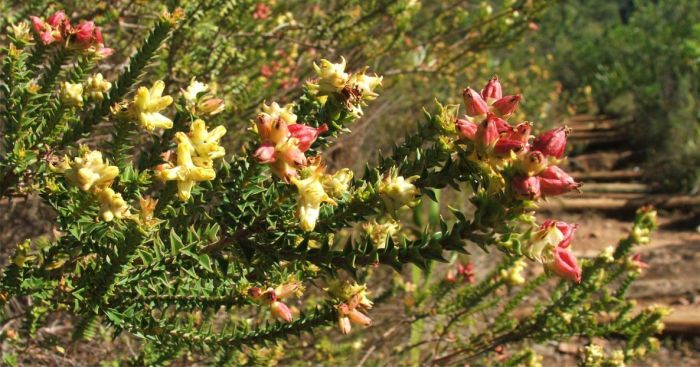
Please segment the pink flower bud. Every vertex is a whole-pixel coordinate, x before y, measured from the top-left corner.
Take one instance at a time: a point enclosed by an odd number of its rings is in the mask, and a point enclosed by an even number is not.
[[[574,255],[570,250],[559,247],[554,248],[554,259],[552,263],[547,266],[557,275],[563,278],[579,283],[581,282],[581,270]]]
[[[471,284],[475,282],[473,267],[473,263],[469,263],[465,264],[458,264],[457,267],[457,273],[463,277],[466,282]]]
[[[496,121],[493,119],[486,118],[477,128],[475,135],[476,142],[479,146],[488,150],[494,147],[499,138],[498,127],[497,129]]]
[[[275,154],[275,146],[269,143],[262,144],[255,152],[254,156],[258,162],[263,163],[270,163],[276,161]]]
[[[64,11],[58,11],[53,14],[47,18],[47,23],[52,27],[56,28],[60,26],[65,24],[65,23],[68,19]]]
[[[454,269],[449,269],[445,276],[445,281],[451,283],[457,282],[456,281],[456,273]]]
[[[282,302],[278,301],[273,301],[270,306],[273,316],[283,321],[288,322],[292,322],[292,316],[291,312],[287,306],[287,305]]]
[[[556,158],[562,158],[564,154],[567,143],[567,136],[570,130],[565,127],[560,127],[548,131],[542,134],[535,139],[533,143],[532,150],[540,151],[547,156],[552,156]]]
[[[505,135],[508,139],[520,141],[524,143],[527,143],[530,137],[531,128],[533,123],[525,121],[517,125],[509,131]]]
[[[494,113],[488,113],[487,115],[487,119],[492,120],[495,124],[497,128],[499,134],[511,132],[513,129],[511,125],[509,123],[493,114]]]
[[[511,96],[506,96],[499,99],[495,101],[492,105],[497,115],[507,117],[511,115],[517,108],[519,103],[522,98],[522,95],[509,95]]]
[[[366,315],[356,309],[351,309],[348,314],[348,317],[350,321],[354,324],[364,326],[369,326],[372,322],[372,320]]]
[[[494,153],[498,156],[508,156],[511,151],[516,153],[521,151],[525,148],[525,143],[517,140],[513,140],[504,138],[500,138],[497,142],[494,147]]]
[[[564,248],[568,248],[573,240],[573,236],[578,226],[577,224],[571,224],[561,221],[550,220],[546,220],[540,227],[542,229],[548,228],[552,226],[556,227],[562,234],[564,239],[559,243],[558,242],[557,247]]]
[[[488,111],[488,105],[476,91],[468,87],[463,91],[463,95],[466,108],[466,114],[469,116],[477,116],[486,114]]]
[[[502,98],[502,87],[499,80],[497,76],[493,76],[481,92],[483,99],[487,101],[492,100],[497,100]]]
[[[288,129],[291,135],[291,137],[299,139],[299,149],[303,152],[307,151],[315,140],[324,132],[328,131],[328,126],[324,124],[317,128],[315,128],[302,124],[293,124],[288,126]]]
[[[475,136],[478,125],[470,121],[463,119],[457,119],[455,123],[460,137],[472,141],[475,139]]]
[[[563,194],[579,188],[583,184],[575,182],[574,178],[569,175],[557,166],[549,166],[539,175],[542,194],[546,196],[554,196]]]
[[[640,270],[642,270],[648,268],[648,263],[644,262],[641,257],[641,254],[638,253],[630,257],[631,264],[636,268]]]
[[[90,46],[96,38],[94,34],[96,28],[94,22],[89,21],[87,22],[82,22],[74,29],[74,33],[76,41],[84,46]]]
[[[37,33],[41,33],[45,30],[46,26],[46,23],[40,18],[36,16],[30,16],[30,19],[32,23],[33,28]]]
[[[540,181],[538,177],[532,176],[515,176],[512,180],[511,184],[513,189],[518,196],[523,199],[534,200],[538,199],[541,195],[540,186]]]

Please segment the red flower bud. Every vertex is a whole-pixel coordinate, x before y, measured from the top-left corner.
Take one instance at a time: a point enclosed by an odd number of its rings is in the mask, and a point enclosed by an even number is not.
[[[505,133],[513,131],[513,128],[509,123],[493,114],[494,113],[488,113],[487,115],[487,119],[492,120],[495,124],[497,128],[499,134]]]
[[[282,302],[278,301],[274,301],[270,304],[271,312],[276,318],[286,322],[292,322],[292,316],[291,312],[287,306],[287,305]]]
[[[275,146],[268,143],[263,144],[255,151],[254,156],[260,163],[270,163],[276,161],[275,154]]]
[[[64,11],[58,11],[53,14],[47,18],[47,23],[52,27],[56,28],[65,23],[68,19]]]
[[[644,262],[641,257],[641,254],[638,253],[632,256],[631,256],[630,260],[633,265],[634,266],[640,270],[648,268],[648,263]]]
[[[299,149],[303,152],[307,151],[311,145],[317,138],[321,134],[328,131],[328,126],[324,124],[317,128],[315,128],[302,124],[293,124],[288,126],[289,133],[291,134],[291,137],[299,139]]]
[[[530,137],[531,128],[533,123],[525,121],[517,125],[509,131],[507,133],[505,136],[509,139],[513,140],[517,140],[522,142],[527,143]]]
[[[538,177],[532,176],[515,176],[512,180],[511,185],[516,194],[521,198],[525,199],[534,200],[538,199],[541,195],[540,186],[540,181]]]
[[[569,175],[557,166],[549,166],[539,175],[542,194],[546,196],[554,196],[563,194],[579,188],[583,184],[575,182],[574,178]]]
[[[469,140],[474,141],[476,132],[478,125],[470,121],[463,119],[457,119],[455,123],[460,137]]]
[[[578,226],[577,224],[571,224],[561,221],[550,220],[546,220],[541,226],[540,228],[543,229],[553,226],[557,228],[562,234],[564,239],[556,246],[562,248],[568,248],[573,240],[573,236]]]
[[[458,264],[457,267],[457,273],[462,276],[467,283],[474,283],[475,279],[474,278],[473,264],[472,263],[468,263],[464,265],[462,264]]]
[[[562,158],[564,154],[567,142],[567,136],[570,131],[567,127],[559,127],[546,132],[537,137],[534,141],[532,146],[532,150],[540,151],[547,156],[552,156],[556,158]]]
[[[495,145],[499,138],[499,134],[497,126],[495,120],[487,118],[481,123],[480,123],[476,131],[475,138],[477,145],[487,150],[492,149]]]
[[[559,247],[554,248],[554,261],[550,264],[548,266],[555,274],[563,278],[579,283],[581,282],[581,270],[574,255],[570,250]]]
[[[496,114],[500,116],[509,117],[517,108],[519,103],[522,98],[522,95],[509,95],[511,96],[506,96],[494,102],[492,105]]]
[[[356,309],[351,309],[348,313],[347,315],[350,320],[353,324],[355,324],[363,326],[369,326],[372,322],[372,320],[366,315]]]
[[[519,152],[523,150],[525,146],[525,143],[517,140],[513,140],[505,138],[500,138],[497,142],[494,147],[494,153],[498,156],[505,156],[509,155],[511,151],[515,152]]]
[[[74,29],[74,33],[76,41],[86,47],[91,45],[95,39],[95,32],[96,28],[94,22],[89,21],[87,22],[82,22]]]
[[[486,102],[482,99],[481,95],[474,90],[468,87],[463,91],[463,95],[466,108],[466,114],[469,116],[476,116],[483,115],[487,113],[489,108]]]
[[[481,90],[481,95],[485,101],[493,100],[497,100],[502,98],[502,87],[499,80],[497,76],[493,76],[489,81],[482,91]]]

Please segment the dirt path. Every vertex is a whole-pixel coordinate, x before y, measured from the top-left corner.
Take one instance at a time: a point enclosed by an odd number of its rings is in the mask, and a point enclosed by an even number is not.
[[[651,304],[664,304],[672,307],[675,311],[665,319],[667,329],[661,337],[662,350],[637,366],[700,366],[700,196],[657,194],[654,188],[643,181],[645,174],[639,165],[637,154],[624,146],[624,129],[604,117],[578,116],[567,123],[575,129],[569,138],[572,146],[567,170],[584,183],[582,193],[573,193],[546,203],[538,216],[542,218],[554,218],[579,224],[574,247],[577,256],[592,257],[608,246],[613,245],[630,230],[635,209],[644,204],[654,204],[658,210],[659,229],[655,232],[651,243],[637,249],[649,266],[631,288],[628,294],[639,302],[640,307]],[[542,351],[546,357],[545,365],[576,366],[574,354],[581,345],[573,340]]]

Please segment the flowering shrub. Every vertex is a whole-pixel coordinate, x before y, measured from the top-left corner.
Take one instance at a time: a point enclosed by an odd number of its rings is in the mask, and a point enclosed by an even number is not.
[[[510,122],[522,96],[504,95],[498,78],[491,79],[483,90],[464,89],[465,117],[457,105],[439,105],[387,156],[382,155],[359,176],[347,168],[329,169],[322,153],[380,98],[385,79],[366,68],[350,69],[344,57],[337,62],[322,59],[291,104],[263,103],[242,147],[224,144],[232,131],[214,121],[227,107],[224,99],[195,78],[176,95],[167,94],[165,80],[142,81],[146,66],[157,57],[157,49],[192,15],[179,10],[163,14],[118,77],[110,82],[92,70],[110,54],[100,31],[91,21],[74,25],[60,12],[46,18],[32,17],[33,30],[15,25],[3,61],[2,88],[4,149],[0,163],[0,193],[6,197],[37,194],[54,209],[55,238],[19,244],[0,281],[0,302],[31,299],[23,314],[27,325],[19,336],[4,335],[18,345],[36,337],[37,329],[57,313],[75,316],[74,339],[90,338],[101,324],[112,336],[127,333],[146,343],[137,355],[126,358],[132,365],[160,365],[187,354],[205,363],[232,364],[303,360],[303,341],[298,352],[279,353],[270,347],[276,343],[295,343],[294,335],[334,329],[349,337],[372,325],[375,312],[399,288],[409,298],[408,317],[394,327],[434,317],[440,338],[418,354],[418,361],[439,365],[490,360],[492,352],[512,344],[515,351],[499,361],[506,365],[538,364],[538,358],[527,344],[577,335],[592,337],[623,335],[629,338],[618,354],[609,357],[590,345],[588,359],[629,361],[656,344],[650,336],[659,329],[663,309],[636,311],[623,295],[642,267],[640,258],[630,257],[634,245],[648,243],[656,214],[648,208],[639,212],[632,232],[615,247],[593,259],[576,259],[572,251],[576,225],[550,219],[538,226],[533,215],[538,199],[575,190],[582,186],[557,166],[564,157],[567,129],[558,128],[532,138],[530,122]],[[399,272],[414,265],[425,270],[475,246],[502,254],[487,273],[478,272],[473,264],[463,264],[420,290],[405,281],[383,286],[372,280],[387,267]],[[455,190],[467,191],[474,211],[463,212],[453,208],[416,232],[409,230],[410,210]],[[478,314],[491,315],[490,321],[446,349],[443,340],[452,326]],[[549,279],[560,279],[549,296],[527,303],[539,287],[549,289]],[[269,17],[269,8],[257,6],[253,17],[261,21]],[[532,262],[541,264],[544,271],[524,272]],[[399,345],[398,355],[416,347]]]

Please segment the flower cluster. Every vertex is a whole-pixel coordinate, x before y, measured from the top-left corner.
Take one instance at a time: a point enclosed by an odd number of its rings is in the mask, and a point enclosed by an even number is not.
[[[352,115],[358,117],[363,114],[362,108],[367,102],[376,99],[378,95],[375,90],[381,83],[383,78],[375,74],[374,76],[366,75],[367,67],[355,73],[348,73],[345,70],[347,64],[345,59],[341,58],[341,63],[333,63],[325,59],[321,60],[320,65],[314,63],[314,68],[318,78],[307,82],[308,90],[320,97],[332,97],[340,101]]]
[[[407,178],[399,176],[396,169],[392,169],[387,173],[379,184],[378,192],[389,214],[395,215],[397,210],[405,206],[411,207],[417,205],[419,201],[416,197],[420,194],[420,190],[412,183],[420,177],[414,176]]]
[[[464,264],[460,263],[456,265],[456,267],[448,270],[445,277],[445,281],[452,283],[457,282],[459,277],[465,282],[471,284],[475,283],[474,267],[472,263],[468,263]]]
[[[293,112],[293,104],[282,107],[274,101],[271,105],[263,105],[263,111],[256,118],[256,130],[261,139],[261,144],[254,153],[256,160],[261,163],[269,164],[273,173],[288,182],[290,178],[298,176],[298,170],[308,165],[308,161],[304,153],[309,150],[313,142],[329,128],[324,124],[317,128],[296,123],[297,117]]]
[[[104,94],[110,90],[112,86],[110,82],[105,80],[102,74],[98,73],[89,77],[85,83],[78,83],[62,82],[61,85],[60,96],[61,100],[65,105],[73,107],[82,107],[85,99],[90,99],[100,101],[104,99]]]
[[[192,188],[199,182],[213,180],[216,176],[216,172],[213,168],[213,160],[225,156],[225,149],[218,143],[226,132],[225,127],[219,126],[209,131],[203,121],[198,119],[192,122],[189,134],[179,132],[174,135],[177,143],[177,152],[176,163],[168,162],[156,168],[156,177],[164,182],[173,180],[177,182],[179,200],[185,201],[189,200]]]
[[[83,156],[72,159],[66,156],[58,166],[53,168],[56,172],[63,174],[67,181],[73,184],[82,190],[93,193],[100,205],[100,215],[102,219],[109,222],[116,218],[121,219],[129,216],[129,206],[123,198],[120,193],[116,193],[110,186],[119,173],[118,167],[109,165],[108,161],[103,159],[101,151],[92,151],[86,148],[81,148],[83,151]]]
[[[399,232],[401,226],[400,222],[395,220],[392,218],[387,218],[383,221],[379,222],[375,219],[363,224],[362,228],[376,248],[381,249],[385,248],[387,240]]]
[[[577,225],[559,221],[547,220],[533,233],[531,238],[522,251],[528,258],[540,262],[548,269],[560,277],[577,282],[581,282],[581,270],[570,248]]]
[[[455,120],[455,129],[461,140],[467,142],[474,147],[470,158],[477,162],[493,176],[489,183],[502,183],[494,187],[510,189],[516,199],[529,200],[536,200],[542,197],[559,195],[578,189],[581,185],[557,165],[563,160],[567,142],[568,128],[562,127],[553,129],[533,138],[531,134],[532,123],[527,121],[512,125],[507,120],[516,110],[521,99],[520,95],[503,96],[502,87],[497,77],[493,77],[480,93],[471,88],[465,89],[463,94],[466,107],[466,116]],[[548,220],[536,230],[522,252],[529,258],[544,264],[547,269],[564,278],[580,283],[581,271],[575,257],[569,248],[576,226],[557,221]],[[521,275],[504,273],[503,276],[514,283],[520,283]]]
[[[225,107],[223,99],[217,98],[212,94],[207,92],[210,90],[209,85],[197,81],[193,78],[186,89],[181,89],[181,94],[185,102],[185,105],[191,114],[199,116],[210,116],[215,115],[223,111]]]
[[[57,11],[45,20],[35,16],[30,17],[33,28],[41,42],[45,45],[49,45],[55,42],[57,43],[64,42],[70,46],[75,46],[81,49],[90,51],[101,57],[106,57],[111,55],[114,51],[113,49],[104,47],[104,40],[100,28],[96,26],[94,22],[90,21],[82,21],[76,25],[71,24],[70,20],[63,11]]]
[[[373,322],[365,313],[372,308],[373,304],[368,297],[368,292],[365,285],[337,282],[329,287],[329,293],[336,298],[340,300],[336,307],[338,315],[338,323],[341,333],[348,334],[352,328],[352,324],[363,326],[368,326]]]
[[[303,294],[304,288],[302,284],[296,280],[292,280],[275,288],[269,288],[264,291],[261,288],[255,287],[248,289],[247,294],[253,301],[263,304],[269,307],[272,315],[279,320],[286,322],[292,322],[292,313],[289,308],[282,300],[290,297],[294,295],[299,297]]]

